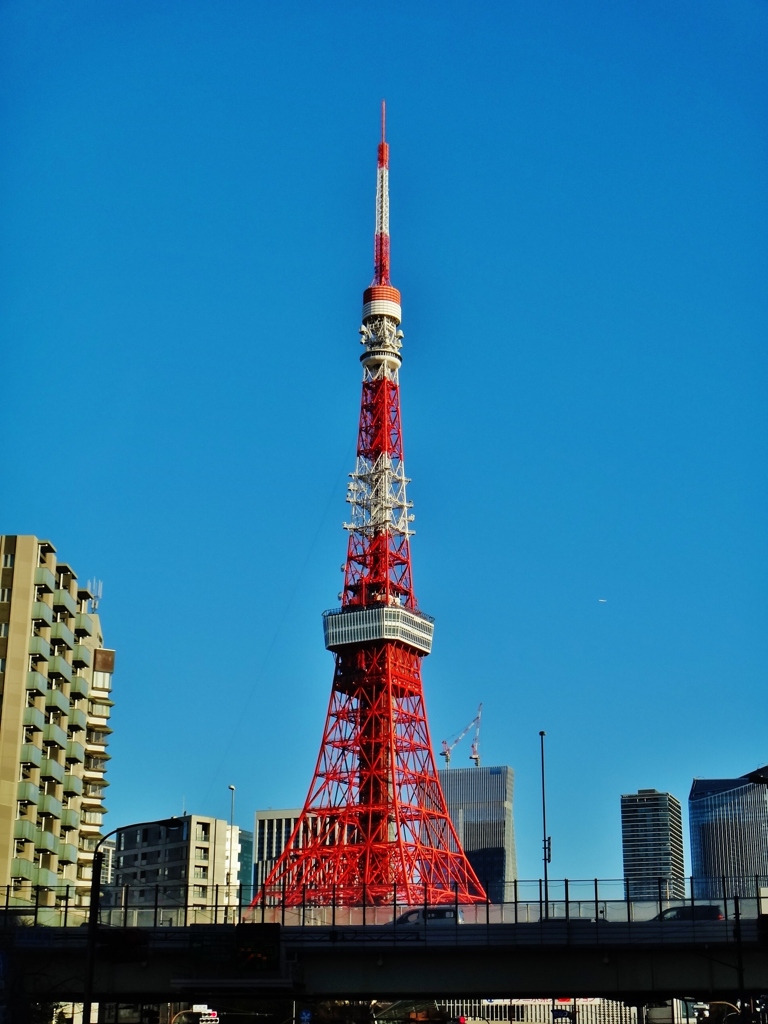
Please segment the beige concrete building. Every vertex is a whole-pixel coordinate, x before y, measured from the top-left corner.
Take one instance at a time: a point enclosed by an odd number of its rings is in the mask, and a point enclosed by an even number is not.
[[[18,904],[35,899],[43,906],[86,904],[94,849],[101,832],[104,807],[114,651],[104,648],[99,617],[94,610],[94,595],[80,585],[73,568],[57,560],[55,546],[33,536],[0,536],[0,887],[8,886],[9,903]]]
[[[235,919],[235,909],[252,898],[251,883],[241,881],[241,830],[222,819],[192,814],[135,824],[119,830],[116,834],[114,889],[106,894],[110,906],[121,908],[111,914],[111,922],[149,923],[151,914],[158,924],[182,924],[209,921],[224,922]]]

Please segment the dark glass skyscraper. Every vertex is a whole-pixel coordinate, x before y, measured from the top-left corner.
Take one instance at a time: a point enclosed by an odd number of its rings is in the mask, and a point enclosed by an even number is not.
[[[641,789],[636,793],[621,795],[621,815],[624,874],[628,898],[637,900],[648,899],[674,899],[684,897],[684,867],[681,804],[673,795],[653,789]]]
[[[755,896],[755,877],[764,885],[768,870],[768,784],[768,766],[735,779],[694,779],[689,798],[689,813],[692,865],[696,895],[719,899],[723,894],[724,878],[729,895]]]
[[[449,813],[465,853],[481,884],[485,887],[491,902],[496,903],[512,898],[511,884],[517,876],[513,815],[514,772],[510,766],[493,767],[447,768],[438,772]]]

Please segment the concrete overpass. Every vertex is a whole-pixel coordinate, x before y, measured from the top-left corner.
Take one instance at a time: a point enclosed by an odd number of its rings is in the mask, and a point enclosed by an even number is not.
[[[94,976],[94,1000],[110,1002],[213,1002],[222,996],[252,1004],[260,1000],[289,999],[306,1004],[327,999],[382,1000],[431,998],[597,996],[640,1004],[672,996],[691,996],[707,1001],[768,993],[768,928],[759,920],[619,922],[557,919],[515,924],[474,924],[432,929],[389,926],[284,927],[278,924],[207,925],[157,928],[100,928]],[[6,978],[12,978],[17,994],[31,1000],[80,1000],[83,992],[86,963],[86,928],[7,927],[0,936]]]

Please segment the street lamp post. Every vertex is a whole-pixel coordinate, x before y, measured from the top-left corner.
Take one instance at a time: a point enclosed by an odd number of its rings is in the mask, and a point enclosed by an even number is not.
[[[547,834],[546,807],[545,770],[545,763],[544,740],[546,734],[543,730],[539,732],[540,740],[541,776],[542,814],[543,842],[543,871],[544,893],[544,916],[547,920],[549,916],[548,875],[548,866],[551,861],[551,839]]]
[[[107,833],[99,839],[94,848],[92,867],[92,874],[89,895],[89,911],[87,929],[86,972],[83,997],[83,1009],[82,1018],[83,1024],[91,1024],[91,1018],[96,945],[98,926],[99,908],[101,891],[100,886],[101,873],[104,855],[101,848],[103,843],[118,832],[141,827],[142,823],[137,823],[132,825],[120,826]],[[179,829],[181,824],[165,826],[170,830]]]
[[[226,898],[227,910],[226,915],[228,919],[229,906],[231,897],[231,882],[234,852],[234,825],[235,803],[235,795],[236,789],[235,785],[231,784],[228,787],[231,794],[230,817],[230,823],[228,841],[229,850],[226,880]]]

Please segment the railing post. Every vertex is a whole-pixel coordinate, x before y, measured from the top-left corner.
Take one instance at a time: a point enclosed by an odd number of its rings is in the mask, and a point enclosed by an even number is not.
[[[626,885],[625,888],[626,910],[627,914],[627,924],[631,923],[631,911],[630,890],[629,885]]]
[[[70,891],[69,885],[65,886],[64,899],[64,907],[63,926],[67,928],[68,918],[69,894]]]
[[[594,880],[594,891],[595,913],[595,922],[597,926],[599,919],[599,885],[598,880],[596,877]]]
[[[219,892],[219,884],[215,882],[214,887],[214,923],[218,925],[218,914]]]
[[[124,887],[124,895],[123,918],[123,928],[127,927],[128,919],[128,913],[129,891],[130,887],[128,883]]]
[[[514,903],[514,916],[515,924],[519,923],[518,922],[519,900],[518,881],[516,878],[514,881],[513,893]],[[502,909],[502,924],[504,915]]]
[[[154,908],[153,927],[157,929],[158,921],[159,891],[159,883],[156,883],[155,887],[154,902]]]
[[[662,878],[660,875],[657,880],[658,896],[658,911],[659,917],[663,913],[662,898]]]
[[[38,913],[40,893],[40,886],[36,884],[35,889],[35,895],[34,918],[34,924],[37,925],[38,923]]]
[[[281,924],[285,926],[285,916],[286,894],[286,887],[287,881],[285,873],[282,878],[281,887]]]
[[[336,924],[336,885],[335,881],[332,885],[332,921],[331,923],[334,928]]]
[[[570,920],[569,909],[569,880],[566,878],[564,881],[565,903],[565,919],[567,923]]]
[[[265,921],[265,915],[266,893],[266,884],[263,880],[261,887],[262,892],[261,897],[262,918],[261,923],[263,924]]]
[[[727,921],[728,919],[728,903],[727,892],[726,877],[724,874],[721,879],[723,901],[724,905],[724,916]]]
[[[541,877],[538,881],[539,891],[539,922],[541,922],[543,918],[543,896],[542,881]]]
[[[362,887],[362,923],[364,927],[366,924],[366,894],[367,884],[365,880],[363,880]]]
[[[396,925],[397,913],[397,884],[396,879],[393,883],[393,926]]]
[[[302,889],[302,910],[301,923],[303,928],[305,925],[306,898],[306,889],[307,891],[306,883],[304,883]]]
[[[489,926],[490,920],[490,898],[488,881],[486,879],[485,893],[486,891],[486,921],[487,931]]]

